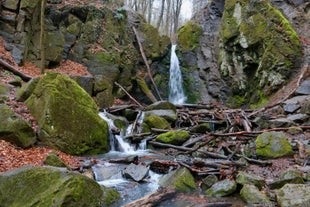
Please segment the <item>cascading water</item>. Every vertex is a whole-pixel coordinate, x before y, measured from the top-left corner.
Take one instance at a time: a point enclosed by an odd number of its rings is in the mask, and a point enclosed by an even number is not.
[[[169,101],[174,104],[182,104],[186,101],[186,97],[184,94],[183,88],[182,85],[182,76],[179,64],[179,61],[175,51],[176,49],[176,45],[172,45],[171,51],[170,68],[169,88]]]

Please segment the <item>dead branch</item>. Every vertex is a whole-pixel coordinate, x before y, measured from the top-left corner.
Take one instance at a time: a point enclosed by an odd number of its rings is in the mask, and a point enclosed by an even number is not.
[[[145,64],[146,65],[148,74],[151,81],[160,100],[162,100],[161,96],[156,85],[152,76],[150,67],[148,63],[147,59],[142,46],[139,36],[135,28],[136,27],[132,27],[133,30],[135,34],[140,50],[142,56]]]
[[[8,63],[0,58],[0,64],[5,67],[5,69],[9,70],[10,71],[14,74],[21,77],[22,79],[23,80],[27,82],[28,81],[32,79],[32,77],[27,75],[23,73],[13,66],[12,66]]]
[[[141,105],[143,104],[141,104],[127,92],[119,83],[115,82],[113,83],[122,89],[121,90],[127,94],[131,100],[135,102],[136,104],[142,108],[145,108]]]
[[[161,188],[159,189],[155,192],[147,195],[137,200],[131,202],[123,206],[126,207],[134,207],[138,206],[149,207],[159,206],[157,205],[170,198],[176,193],[176,189],[172,187],[168,187],[164,188]]]
[[[182,146],[178,146],[169,144],[165,144],[163,143],[150,141],[149,144],[153,145],[154,146],[167,148],[171,148],[183,151],[187,151],[191,152],[196,150],[196,149],[184,147]]]

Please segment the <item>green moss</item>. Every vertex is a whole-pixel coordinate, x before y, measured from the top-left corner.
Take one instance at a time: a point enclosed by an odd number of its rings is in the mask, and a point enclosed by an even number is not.
[[[58,155],[57,153],[53,152],[49,154],[44,161],[45,166],[46,165],[58,167],[63,167],[67,168],[67,166],[61,159]]]
[[[29,108],[31,113],[37,120],[41,131],[40,136],[41,141],[47,145],[68,153],[77,155],[84,154],[91,154],[104,153],[109,149],[108,138],[108,130],[106,122],[101,119],[98,114],[98,110],[95,102],[79,85],[68,76],[54,73],[48,73],[40,79],[32,95],[25,102]]]
[[[199,45],[199,40],[201,33],[202,35],[202,30],[201,26],[197,24],[192,21],[190,21],[188,22],[178,30],[178,41],[183,50],[192,50],[196,49]]]
[[[139,77],[137,77],[136,80],[140,88],[143,92],[153,103],[157,101],[156,97],[155,97],[151,91],[143,78]]]
[[[104,206],[109,206],[114,203],[118,201],[121,198],[119,192],[114,189],[104,187],[104,186],[101,187],[105,190],[102,191],[104,192],[103,195],[104,199],[103,197],[103,203],[106,205]]]
[[[0,204],[6,206],[21,206],[25,207],[38,206],[69,206],[67,207],[81,206],[100,207],[103,199],[103,192],[99,184],[85,176],[80,175],[80,174],[63,171],[53,168],[37,167],[26,167],[7,172],[0,176]]]
[[[169,129],[171,127],[168,121],[165,119],[161,117],[154,115],[150,115],[146,117],[145,118],[143,123],[145,123],[148,127],[149,128],[167,129]]]
[[[182,144],[190,138],[190,136],[187,131],[183,130],[179,131],[171,131],[158,135],[155,141],[165,143],[167,144],[180,145]]]

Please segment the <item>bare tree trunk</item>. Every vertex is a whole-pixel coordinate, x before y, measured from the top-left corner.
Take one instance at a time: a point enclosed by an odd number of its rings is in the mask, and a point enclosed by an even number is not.
[[[165,19],[164,26],[164,33],[168,35],[169,33],[170,35],[169,29],[170,25],[171,9],[171,1],[169,0],[166,1],[167,7]]]
[[[157,23],[156,28],[159,29],[162,22],[164,13],[165,5],[165,0],[162,0],[160,14],[158,18],[158,19]]]
[[[41,74],[44,74],[45,62],[45,56],[44,39],[44,31],[45,27],[44,20],[45,14],[46,0],[41,0],[41,7],[40,24],[41,29],[40,34],[40,55],[41,59],[40,70]]]
[[[152,12],[153,4],[154,0],[148,0],[148,16],[147,21],[150,25],[151,23],[152,16]]]

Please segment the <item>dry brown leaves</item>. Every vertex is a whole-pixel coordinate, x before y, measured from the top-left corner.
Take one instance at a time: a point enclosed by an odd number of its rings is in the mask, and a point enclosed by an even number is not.
[[[28,149],[22,149],[15,146],[10,143],[0,139],[0,172],[4,172],[13,169],[28,165],[42,166],[45,159],[47,155],[53,152],[57,153],[62,160],[71,168],[76,168],[80,167],[79,158],[77,157],[71,156],[57,150],[46,147],[32,147]]]

